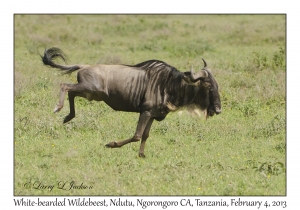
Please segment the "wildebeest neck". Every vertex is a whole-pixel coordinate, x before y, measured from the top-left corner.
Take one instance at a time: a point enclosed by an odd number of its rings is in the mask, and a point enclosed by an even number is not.
[[[173,93],[170,98],[171,103],[175,105],[177,107],[182,107],[194,104],[195,105],[202,110],[206,109],[209,105],[209,96],[208,91],[204,88],[199,86],[195,86],[189,85],[184,82],[181,82],[180,85],[175,86],[174,90],[170,93]]]
[[[203,110],[207,108],[209,105],[208,89],[202,86],[196,85],[191,85],[185,82],[183,78],[185,77],[183,72],[178,71],[175,67],[169,65],[161,61],[155,60],[151,60],[129,67],[133,67],[141,70],[145,70],[146,74],[149,79],[147,86],[148,91],[151,93],[152,101],[155,104],[170,102],[177,107],[181,107],[189,105],[194,104],[199,108]]]

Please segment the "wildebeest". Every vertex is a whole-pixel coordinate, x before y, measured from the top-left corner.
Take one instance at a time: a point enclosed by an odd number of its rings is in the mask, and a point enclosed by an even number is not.
[[[65,95],[68,93],[70,112],[64,119],[64,123],[68,122],[75,117],[75,112],[74,97],[79,96],[90,100],[103,101],[114,110],[140,113],[136,131],[133,137],[123,141],[114,141],[105,145],[110,148],[121,147],[127,143],[136,142],[141,139],[141,143],[139,153],[139,157],[145,157],[144,152],[145,143],[149,135],[149,132],[154,119],[160,121],[164,119],[169,112],[175,111],[181,107],[190,106],[205,111],[206,117],[221,113],[221,104],[218,89],[218,85],[211,72],[207,68],[207,64],[203,58],[204,68],[195,73],[192,67],[191,71],[181,72],[174,67],[162,61],[156,60],[150,60],[134,65],[105,65],[101,64],[95,65],[62,65],[54,62],[54,58],[60,58],[66,62],[66,56],[61,49],[53,47],[45,50],[42,60],[45,65],[62,70],[66,73],[71,73],[78,70],[77,78],[78,84],[71,84],[61,83],[59,101],[53,112],[58,112],[63,108]]]

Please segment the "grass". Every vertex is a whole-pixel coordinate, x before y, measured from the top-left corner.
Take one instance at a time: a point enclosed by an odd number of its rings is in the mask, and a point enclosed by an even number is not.
[[[15,15],[14,28],[15,32],[14,111],[14,195],[286,195],[286,103],[285,28],[286,20],[284,15]],[[68,55],[70,64],[124,63],[132,64],[151,59],[162,60],[183,71],[188,71],[192,64],[197,70],[203,66],[201,57],[205,58],[219,83],[223,113],[206,121],[186,113],[171,113],[163,122],[154,122],[145,149],[146,159],[137,158],[139,143],[133,143],[118,149],[108,149],[103,146],[113,140],[121,140],[131,137],[134,133],[138,117],[136,113],[115,112],[105,104],[76,98],[76,118],[66,125],[62,124],[63,117],[68,114],[68,102],[61,112],[53,114],[53,109],[58,100],[59,82],[76,83],[76,73],[69,76],[61,76],[58,71],[43,66],[38,53],[42,53],[45,47],[60,47]],[[86,189],[70,189],[72,181],[78,186],[86,186]],[[53,190],[43,189],[50,185],[54,185]]]

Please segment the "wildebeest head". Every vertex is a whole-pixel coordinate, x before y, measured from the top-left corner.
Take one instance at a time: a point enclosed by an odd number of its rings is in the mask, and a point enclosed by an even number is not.
[[[205,103],[206,111],[208,116],[213,116],[216,112],[216,114],[220,114],[222,110],[221,108],[221,104],[220,97],[218,90],[218,85],[211,72],[207,67],[207,65],[206,61],[202,58],[202,59],[204,63],[204,67],[199,71],[195,73],[192,67],[190,71],[191,72],[185,72],[186,78],[185,76],[185,80],[189,85],[199,86],[200,89],[206,93]],[[203,98],[202,101],[203,103]]]

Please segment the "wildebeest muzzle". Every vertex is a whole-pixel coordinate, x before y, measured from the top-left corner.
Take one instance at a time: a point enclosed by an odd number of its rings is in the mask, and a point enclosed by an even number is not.
[[[214,114],[218,114],[217,115],[221,113],[222,111],[221,107],[217,106],[219,105],[215,105],[208,108],[208,113],[206,113],[210,116],[213,116]]]

